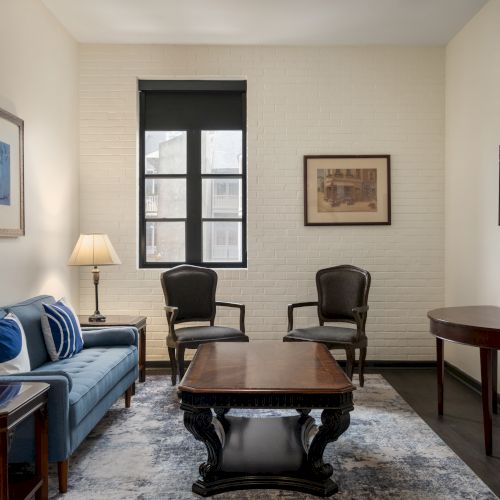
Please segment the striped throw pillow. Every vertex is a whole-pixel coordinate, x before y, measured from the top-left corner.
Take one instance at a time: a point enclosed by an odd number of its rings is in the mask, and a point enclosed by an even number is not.
[[[29,372],[31,369],[24,330],[18,318],[13,313],[9,313],[4,318],[0,319],[0,374],[9,374],[23,372]]]
[[[82,334],[78,319],[76,314],[70,305],[62,299],[51,305],[42,304],[43,310],[41,320],[45,343],[51,360],[55,361],[72,357],[83,349],[83,341]]]

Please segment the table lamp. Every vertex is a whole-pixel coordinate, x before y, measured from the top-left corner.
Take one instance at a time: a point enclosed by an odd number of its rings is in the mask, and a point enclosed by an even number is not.
[[[94,266],[92,270],[93,280],[95,288],[95,311],[93,315],[89,316],[89,321],[96,322],[101,322],[105,321],[106,317],[100,313],[98,299],[99,270],[98,265],[113,265],[122,264],[106,234],[81,234],[69,259],[68,265],[77,266]]]

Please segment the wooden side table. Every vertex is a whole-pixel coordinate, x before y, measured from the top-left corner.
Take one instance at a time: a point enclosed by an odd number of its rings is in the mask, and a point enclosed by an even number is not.
[[[113,315],[107,315],[105,321],[95,322],[91,322],[88,315],[80,315],[78,316],[81,327],[103,328],[116,327],[136,327],[139,333],[139,382],[145,382],[146,378],[146,328],[147,318],[143,316]]]
[[[41,382],[25,383],[17,382],[7,383],[1,382],[0,387],[0,500],[14,500],[31,498],[34,494],[37,500],[46,500],[48,496],[48,421],[47,406],[49,385]],[[35,475],[23,481],[16,481],[9,485],[8,464],[8,455],[11,442],[14,437],[14,428],[33,413],[35,417]]]
[[[490,306],[464,306],[462,307],[449,307],[433,310],[428,312],[431,333],[436,336],[437,360],[438,410],[438,415],[443,415],[443,403],[444,351],[443,340],[455,342],[480,348],[481,378],[484,436],[486,455],[491,456],[493,444],[492,421],[492,413],[497,413],[497,351],[500,347],[500,307]]]

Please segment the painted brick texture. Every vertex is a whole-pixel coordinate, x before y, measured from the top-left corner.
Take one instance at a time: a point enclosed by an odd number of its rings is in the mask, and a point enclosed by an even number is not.
[[[248,269],[219,271],[218,299],[244,302],[247,307],[246,326],[252,340],[280,339],[286,332],[286,304],[315,298],[314,274],[320,268],[347,263],[366,268],[373,274],[367,332],[369,339],[368,359],[426,360],[434,358],[433,340],[428,332],[427,310],[443,305],[444,213],[444,49],[438,48],[340,47],[316,48],[80,45],[80,121],[81,191],[80,196],[81,232],[108,232],[123,265],[102,268],[100,291],[101,311],[110,314],[141,314],[148,317],[148,360],[166,360],[165,338],[166,324],[158,270],[137,269],[138,180],[137,159],[137,78],[227,78],[248,79]],[[303,156],[307,154],[391,154],[392,166],[392,226],[303,227]],[[80,271],[81,312],[93,311],[93,289],[89,270]],[[304,326],[316,322],[314,309],[299,311],[297,324]],[[221,310],[218,315],[219,323],[237,326],[237,313]]]

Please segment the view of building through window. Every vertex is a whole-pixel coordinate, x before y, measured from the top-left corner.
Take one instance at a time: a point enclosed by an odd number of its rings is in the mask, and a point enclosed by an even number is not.
[[[186,260],[187,178],[188,173],[187,160],[187,133],[183,131],[145,131],[145,185],[144,210],[146,221],[146,262],[182,262]],[[242,131],[201,131],[202,223],[203,262],[240,262],[242,258],[242,218],[243,214],[242,151]]]

